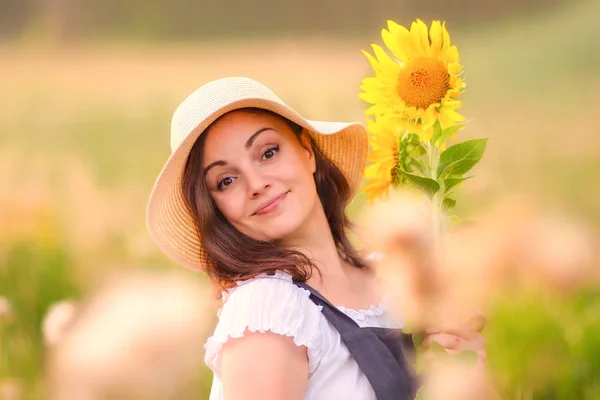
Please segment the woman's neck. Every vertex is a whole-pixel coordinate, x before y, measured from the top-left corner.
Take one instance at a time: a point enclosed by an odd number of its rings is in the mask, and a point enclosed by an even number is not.
[[[292,248],[303,253],[318,267],[322,274],[338,274],[343,270],[342,262],[325,213],[319,202],[313,211],[302,227],[291,236],[287,238],[281,243],[287,247]]]
[[[322,207],[319,207],[303,228],[292,238],[288,238],[283,244],[305,254],[314,264],[318,268],[318,272],[313,273],[306,283],[317,290],[335,305],[342,305],[347,308],[358,309],[366,308],[379,303],[381,297],[377,289],[374,277],[369,271],[357,268],[342,259],[337,248],[328,222]]]
[[[319,203],[306,223],[296,234],[287,238],[282,244],[299,251],[306,255],[315,265],[319,271],[312,274],[307,283],[317,290],[335,305],[343,305],[348,308],[358,309],[367,308],[372,305],[379,304],[380,298],[373,275],[367,270],[357,268],[342,259],[339,253],[323,208]]]

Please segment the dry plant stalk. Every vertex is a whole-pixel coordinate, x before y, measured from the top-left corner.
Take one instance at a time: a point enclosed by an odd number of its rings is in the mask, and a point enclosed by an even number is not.
[[[22,400],[23,389],[22,385],[18,380],[14,379],[4,379],[0,381],[0,400]]]
[[[367,246],[383,253],[377,272],[388,288],[394,313],[403,320],[411,332],[423,332],[427,327],[446,332],[476,330],[482,316],[498,298],[511,292],[530,289],[543,290],[556,295],[565,295],[592,283],[598,284],[596,241],[592,232],[565,216],[540,211],[540,207],[521,201],[505,200],[477,218],[478,223],[459,227],[443,236],[440,243],[439,252],[434,251],[434,238],[427,198],[396,192],[389,201],[377,203],[362,216],[362,236],[368,239]],[[474,389],[485,388],[487,379],[483,373],[478,375],[461,364],[455,364],[449,359],[450,364],[426,371],[427,399],[493,399],[497,396],[491,391],[483,392]],[[466,393],[466,387],[476,391]]]
[[[188,279],[167,275],[132,274],[111,279],[92,299],[83,303],[61,337],[47,338],[50,345],[50,359],[47,370],[50,398],[54,400],[113,400],[124,399],[149,400],[194,398],[197,394],[198,376],[203,359],[202,343],[206,335],[208,309],[206,289]]]
[[[12,320],[13,316],[13,310],[11,305],[9,301],[4,296],[0,296],[0,327],[1,329],[2,325],[7,324]]]

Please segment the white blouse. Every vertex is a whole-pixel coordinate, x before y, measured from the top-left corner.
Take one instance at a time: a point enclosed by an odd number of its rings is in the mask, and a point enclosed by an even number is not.
[[[309,370],[308,384],[303,399],[316,400],[327,399],[362,400],[375,399],[375,395],[367,379],[342,342],[339,333],[330,325],[321,311],[321,307],[314,304],[309,298],[310,292],[295,285],[289,274],[280,271],[272,276],[263,274],[256,278],[241,282],[236,287],[225,292],[223,296],[224,303],[218,313],[219,319],[214,333],[205,344],[205,362],[215,375],[209,400],[223,400],[223,392],[220,371],[220,355],[223,344],[230,338],[243,337],[245,331],[258,332],[271,332],[292,337],[296,345],[307,347]],[[383,300],[380,305],[371,307],[365,310],[355,310],[337,307],[362,327],[402,328],[402,324],[392,318],[386,310]]]

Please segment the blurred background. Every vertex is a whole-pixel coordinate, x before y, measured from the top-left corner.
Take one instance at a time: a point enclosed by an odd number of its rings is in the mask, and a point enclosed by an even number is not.
[[[600,185],[600,115],[595,108],[600,104],[600,3],[593,0],[483,0],[365,0],[287,2],[270,0],[241,1],[191,0],[0,0],[0,296],[6,300],[0,306],[0,383],[0,398],[44,399],[43,370],[46,360],[41,324],[50,306],[57,301],[82,298],[113,272],[139,269],[161,271],[184,270],[159,253],[145,229],[145,204],[152,185],[169,153],[169,127],[171,114],[182,99],[208,80],[231,75],[247,76],[263,82],[310,119],[364,121],[365,105],[357,97],[361,79],[372,74],[366,58],[359,52],[373,43],[382,44],[380,33],[389,18],[406,26],[416,18],[445,20],[453,42],[458,46],[467,82],[462,111],[471,122],[462,137],[490,137],[487,153],[460,194],[457,213],[464,218],[508,192],[521,192],[568,210],[572,216],[594,228],[600,226]],[[205,399],[212,376],[202,368],[199,389]],[[359,195],[349,210],[355,215],[364,204]],[[202,283],[204,276],[181,271],[185,275]]]

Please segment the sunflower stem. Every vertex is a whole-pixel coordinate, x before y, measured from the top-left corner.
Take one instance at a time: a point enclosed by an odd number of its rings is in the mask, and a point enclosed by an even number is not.
[[[438,182],[441,188],[433,195],[431,200],[432,210],[432,228],[434,244],[434,249],[438,250],[441,233],[442,213],[441,202],[443,190],[443,182]],[[427,143],[429,159],[429,168],[430,178],[437,181],[437,172],[439,165],[440,152],[438,147],[434,143],[431,142]]]

